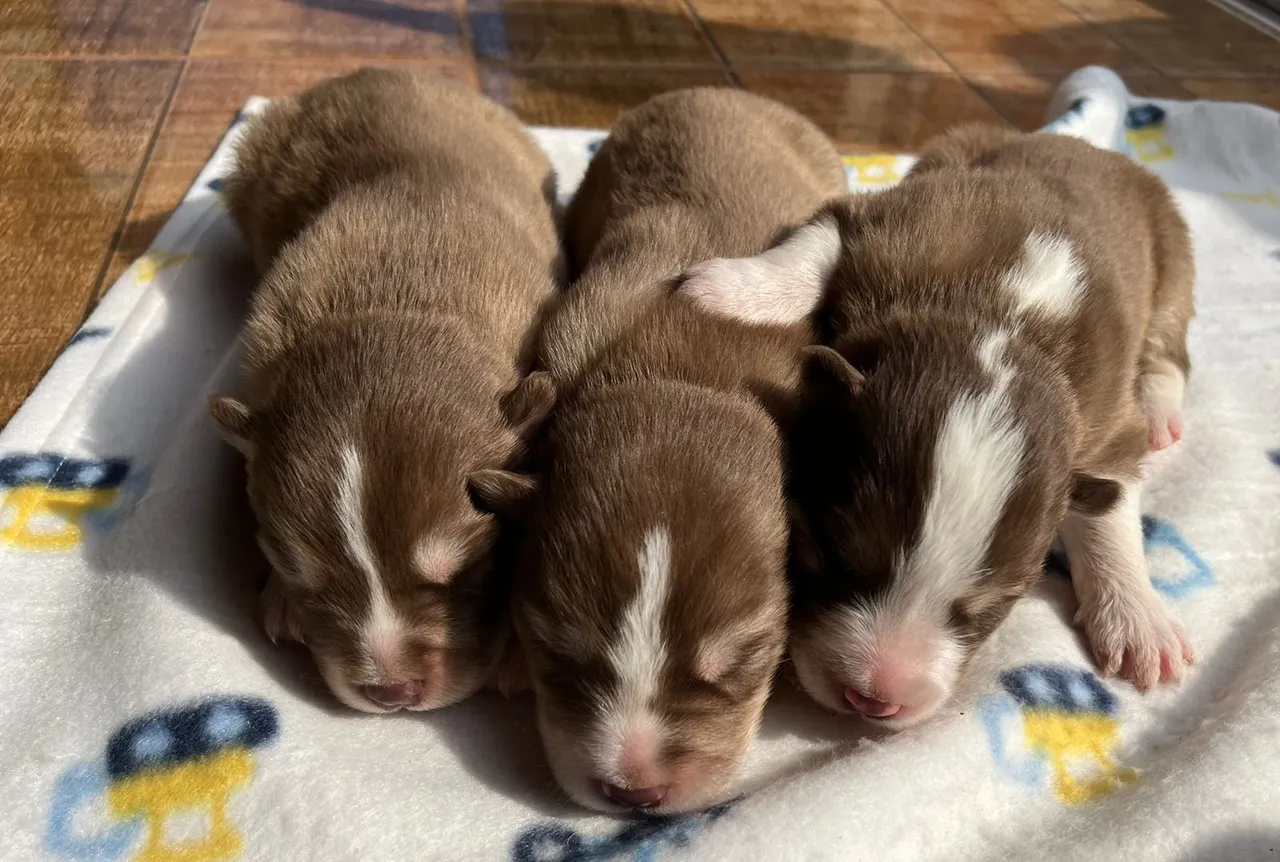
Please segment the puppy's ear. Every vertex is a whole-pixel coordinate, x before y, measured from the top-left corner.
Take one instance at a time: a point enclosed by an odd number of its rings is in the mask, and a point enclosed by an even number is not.
[[[259,610],[262,627],[269,638],[274,644],[282,641],[305,643],[301,622],[296,610],[280,582],[279,574],[271,573],[259,598]]]
[[[1114,480],[1095,476],[1076,471],[1072,476],[1069,507],[1070,511],[1089,516],[1097,516],[1110,511],[1119,498],[1121,491],[1120,483]]]
[[[510,392],[502,399],[501,409],[519,437],[527,439],[537,432],[553,410],[557,399],[557,392],[550,374],[541,371],[529,374]]]
[[[803,386],[807,398],[831,398],[846,399],[859,395],[865,387],[866,375],[855,367],[838,352],[829,347],[821,346],[805,347],[801,352]]]
[[[253,450],[253,419],[249,408],[244,404],[227,396],[215,396],[209,400],[210,413],[223,438],[247,457],[251,455]]]
[[[518,518],[523,514],[537,487],[537,479],[532,475],[497,469],[486,469],[471,473],[467,480],[467,488],[473,504],[479,510],[503,517]]]

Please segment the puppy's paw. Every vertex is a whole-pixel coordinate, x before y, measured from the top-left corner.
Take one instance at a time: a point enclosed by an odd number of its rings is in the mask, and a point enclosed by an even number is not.
[[[280,581],[279,575],[271,573],[259,597],[259,618],[264,631],[273,643],[286,642],[306,643],[301,620],[293,601],[287,594]]]
[[[1148,446],[1150,451],[1159,451],[1168,447],[1179,441],[1183,435],[1183,428],[1180,413],[1170,416],[1148,417]]]
[[[532,682],[523,650],[517,644],[511,644],[489,679],[488,687],[496,690],[505,697],[509,698],[532,690]]]
[[[1194,654],[1185,634],[1177,623],[1169,619],[1161,601],[1150,588],[1143,590],[1119,591],[1082,604],[1076,616],[1076,622],[1083,627],[1098,665],[1105,677],[1118,675],[1131,681],[1140,690],[1145,691],[1158,683],[1180,682],[1185,666],[1194,663]]]
[[[1148,428],[1148,446],[1151,451],[1159,451],[1179,441],[1183,437],[1182,407],[1185,379],[1179,371],[1145,373],[1141,379],[1142,405]]]

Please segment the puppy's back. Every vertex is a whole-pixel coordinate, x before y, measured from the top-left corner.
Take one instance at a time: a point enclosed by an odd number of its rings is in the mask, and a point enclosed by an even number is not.
[[[617,335],[636,321],[686,267],[712,257],[754,254],[770,243],[782,230],[805,221],[819,205],[847,189],[841,161],[829,139],[804,117],[771,100],[733,89],[697,88],[657,96],[621,119],[598,152],[564,217],[565,243],[574,273],[586,276],[573,286],[543,332],[541,363],[559,377],[572,378]]]
[[[236,152],[236,166],[225,186],[228,208],[248,240],[259,268],[264,271],[275,255],[343,191],[396,175],[462,189],[505,206],[545,207],[552,183],[548,163],[513,115],[491,101],[452,84],[402,70],[363,69],[353,74],[329,80],[299,95],[274,101],[250,126]],[[544,196],[533,200],[518,192],[529,185],[531,177]],[[502,204],[504,189],[511,200]]]

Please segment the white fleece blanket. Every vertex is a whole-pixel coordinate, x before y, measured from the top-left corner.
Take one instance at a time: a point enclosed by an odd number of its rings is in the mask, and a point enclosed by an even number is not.
[[[981,653],[966,691],[937,721],[893,737],[869,737],[856,720],[826,715],[784,683],[771,706],[747,767],[740,800],[680,821],[617,820],[580,812],[558,796],[544,762],[529,703],[486,694],[440,713],[371,717],[342,708],[325,692],[305,654],[269,645],[252,614],[259,570],[238,456],[214,437],[205,397],[236,386],[236,338],[252,283],[243,248],[218,199],[234,128],[152,247],[116,284],[0,438],[0,858],[98,860],[411,860],[798,859],[958,860],[1018,859],[1231,860],[1280,858],[1280,151],[1280,116],[1239,104],[1169,102],[1130,96],[1111,72],[1089,68],[1069,79],[1054,101],[1052,130],[1123,148],[1170,182],[1192,227],[1199,270],[1186,439],[1154,464],[1144,506],[1151,577],[1197,647],[1198,664],[1182,688],[1141,696],[1125,683],[1101,679],[1068,621],[1074,606],[1066,579],[1050,575]],[[544,129],[538,132],[570,192],[602,132]],[[905,155],[862,155],[847,159],[852,186],[874,191],[910,167]]]

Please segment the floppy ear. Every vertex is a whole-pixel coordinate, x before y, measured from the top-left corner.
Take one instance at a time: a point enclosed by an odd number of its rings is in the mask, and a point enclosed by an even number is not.
[[[300,619],[292,603],[280,583],[279,574],[273,573],[269,576],[259,599],[259,612],[264,631],[273,643],[284,641],[305,643]]]
[[[557,398],[557,392],[550,374],[540,371],[529,374],[510,392],[502,399],[501,409],[519,437],[526,439],[536,433],[554,408]]]
[[[1072,484],[1069,507],[1071,511],[1089,516],[1103,515],[1116,504],[1121,492],[1120,484],[1114,480],[1095,476],[1075,471],[1072,475]]]
[[[836,223],[829,217],[822,217],[805,225],[768,250],[754,257],[730,259],[719,258],[701,263],[687,270],[678,292],[704,308],[724,316],[752,323],[771,324],[788,324],[802,321],[819,307],[842,253],[842,239]]]
[[[468,492],[476,509],[503,517],[520,517],[537,488],[537,479],[532,475],[497,469],[487,469],[471,473],[467,480]]]
[[[252,454],[253,421],[249,408],[242,403],[227,396],[215,396],[210,399],[209,404],[210,413],[223,438],[247,457]]]
[[[821,398],[832,397],[845,399],[860,394],[865,387],[866,376],[832,348],[823,346],[809,346],[801,351],[803,385],[807,396]]]

